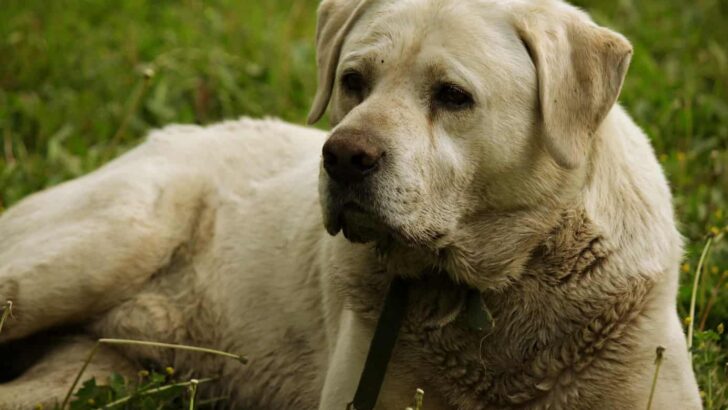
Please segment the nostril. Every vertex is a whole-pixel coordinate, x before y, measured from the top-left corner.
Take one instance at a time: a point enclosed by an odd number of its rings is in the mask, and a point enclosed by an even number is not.
[[[351,163],[358,169],[362,171],[366,171],[371,170],[375,166],[377,162],[377,158],[363,153],[359,153],[361,154],[356,154],[351,157]]]
[[[327,150],[324,150],[322,154],[323,156],[323,161],[325,166],[333,166],[337,164],[337,159],[336,155]]]

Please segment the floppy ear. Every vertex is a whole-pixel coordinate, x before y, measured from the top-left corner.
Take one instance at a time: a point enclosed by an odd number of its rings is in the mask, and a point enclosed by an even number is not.
[[[319,6],[317,15],[318,19],[316,36],[318,81],[316,94],[308,116],[308,123],[313,124],[321,118],[326,110],[331,96],[341,49],[345,38],[353,26],[367,8],[371,0],[323,0]]]
[[[546,148],[560,166],[567,168],[577,168],[584,160],[588,152],[589,140],[617,100],[632,54],[632,46],[623,36],[593,23],[586,15],[575,9],[560,8],[552,11],[530,10],[522,14],[516,23],[516,27],[537,69],[540,107]]]

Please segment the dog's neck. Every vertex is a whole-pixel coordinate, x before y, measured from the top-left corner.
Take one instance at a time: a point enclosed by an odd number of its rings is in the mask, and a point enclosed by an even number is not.
[[[376,245],[380,261],[387,272],[411,278],[419,278],[423,273],[434,269],[448,273],[454,281],[482,291],[505,288],[517,281],[522,274],[534,252],[553,233],[570,208],[555,203],[534,209],[499,212],[486,211],[464,218],[455,232],[449,234],[444,245],[433,248],[410,246],[395,242]]]
[[[565,210],[558,206],[544,206],[538,209],[524,210],[502,213],[483,213],[464,224],[464,228],[454,235],[452,243],[443,254],[440,266],[460,281],[473,288],[485,291],[506,288],[519,280],[537,247],[547,240],[548,236],[559,224],[559,220],[563,217]]]
[[[583,211],[571,210],[560,215],[557,224],[541,242],[534,247],[517,278],[506,286],[483,292],[484,300],[494,319],[493,329],[485,333],[474,332],[462,323],[467,287],[443,275],[429,275],[413,284],[409,317],[406,334],[403,338],[409,346],[403,352],[418,351],[417,359],[412,358],[412,364],[425,357],[432,371],[419,373],[438,375],[439,381],[448,380],[444,385],[458,387],[446,393],[452,402],[459,402],[461,408],[480,408],[486,403],[500,408],[518,405],[537,400],[547,400],[552,389],[579,389],[578,385],[561,386],[563,380],[583,371],[607,354],[613,354],[615,350],[631,348],[624,339],[617,344],[611,342],[632,329],[635,318],[640,315],[649,299],[648,295],[654,284],[651,277],[623,275],[607,268],[615,251],[595,227]]]

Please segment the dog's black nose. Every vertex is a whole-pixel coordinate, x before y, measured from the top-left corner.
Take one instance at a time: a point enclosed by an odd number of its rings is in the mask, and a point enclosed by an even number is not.
[[[378,170],[380,161],[386,152],[377,144],[373,142],[373,138],[360,132],[335,132],[324,145],[322,154],[324,168],[332,179],[341,184],[351,184],[362,181],[367,176]]]

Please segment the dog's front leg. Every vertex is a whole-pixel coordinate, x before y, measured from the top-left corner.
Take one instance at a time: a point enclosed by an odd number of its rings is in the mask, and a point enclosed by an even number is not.
[[[366,326],[356,314],[348,309],[344,309],[341,315],[334,349],[330,357],[326,376],[319,406],[319,410],[344,410],[353,399],[366,357],[370,341],[373,335],[373,329]]]

